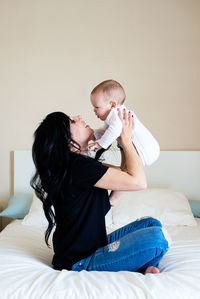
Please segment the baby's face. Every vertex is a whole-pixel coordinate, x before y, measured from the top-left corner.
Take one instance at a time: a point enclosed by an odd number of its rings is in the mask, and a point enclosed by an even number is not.
[[[112,108],[112,107],[111,103],[106,100],[104,94],[101,92],[97,92],[99,93],[92,94],[91,97],[91,102],[94,108],[95,109],[93,109],[97,117],[102,120],[105,120],[110,112]]]

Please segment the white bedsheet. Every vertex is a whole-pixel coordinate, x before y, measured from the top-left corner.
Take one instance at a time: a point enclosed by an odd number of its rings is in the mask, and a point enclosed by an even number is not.
[[[173,239],[172,246],[160,263],[159,267],[162,272],[159,274],[151,274],[143,275],[139,273],[123,272],[87,272],[57,271],[51,268],[52,255],[53,255],[52,249],[48,249],[44,241],[44,228],[39,228],[21,225],[21,221],[16,221],[7,226],[5,230],[0,234],[0,299],[38,299],[42,298],[47,299],[67,299],[104,298],[108,299],[117,298],[124,299],[128,298],[135,299],[133,298],[179,299],[200,299],[200,220],[197,220],[198,227],[168,227]]]

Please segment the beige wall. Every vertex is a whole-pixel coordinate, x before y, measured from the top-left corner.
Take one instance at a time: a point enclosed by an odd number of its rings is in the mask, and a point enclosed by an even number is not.
[[[10,154],[14,149],[30,149],[32,144],[32,135],[38,124],[47,113],[57,110],[62,110],[69,114],[82,114],[88,123],[96,127],[100,125],[100,121],[95,118],[89,99],[89,93],[94,86],[101,81],[110,78],[120,81],[125,88],[127,95],[126,105],[133,109],[141,120],[152,132],[158,140],[162,149],[192,150],[200,148],[200,39],[200,0],[100,0],[79,0],[75,1],[59,0],[0,0],[0,140],[1,144],[0,155],[0,202],[5,204],[7,196],[12,192],[12,181],[11,177],[12,169]]]

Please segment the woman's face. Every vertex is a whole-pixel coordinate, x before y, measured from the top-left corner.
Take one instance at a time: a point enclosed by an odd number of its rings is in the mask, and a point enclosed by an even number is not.
[[[81,147],[82,149],[87,146],[88,142],[88,141],[93,139],[94,132],[93,129],[91,129],[89,125],[87,125],[80,115],[76,116],[70,118],[74,121],[70,124],[70,129],[72,137]]]

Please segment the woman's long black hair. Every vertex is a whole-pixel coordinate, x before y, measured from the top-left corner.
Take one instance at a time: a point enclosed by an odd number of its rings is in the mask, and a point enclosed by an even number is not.
[[[62,188],[64,182],[66,184],[70,177],[69,168],[72,153],[71,148],[74,147],[78,153],[81,151],[80,145],[74,140],[72,138],[70,130],[70,125],[73,121],[67,115],[62,112],[54,112],[47,115],[36,130],[34,134],[34,142],[32,148],[32,156],[36,171],[30,182],[33,189],[34,189],[37,196],[42,202],[45,215],[48,221],[48,225],[45,235],[45,242],[49,247],[48,240],[51,232],[56,223],[56,217],[52,207],[56,198],[64,196]],[[96,153],[95,160],[99,159],[101,155],[105,150],[101,149]]]
[[[80,147],[72,138],[70,131],[70,123],[73,122],[67,115],[61,112],[54,112],[47,115],[36,130],[34,134],[34,142],[32,148],[32,155],[36,170],[34,175],[31,181],[31,185],[37,196],[42,202],[45,215],[48,221],[48,227],[45,233],[45,240],[47,245],[49,246],[48,242],[49,236],[56,222],[56,218],[52,208],[52,206],[57,195],[62,196],[62,187],[64,182],[66,183],[69,178],[69,173],[70,155],[73,155],[70,149],[73,145],[80,152]]]

